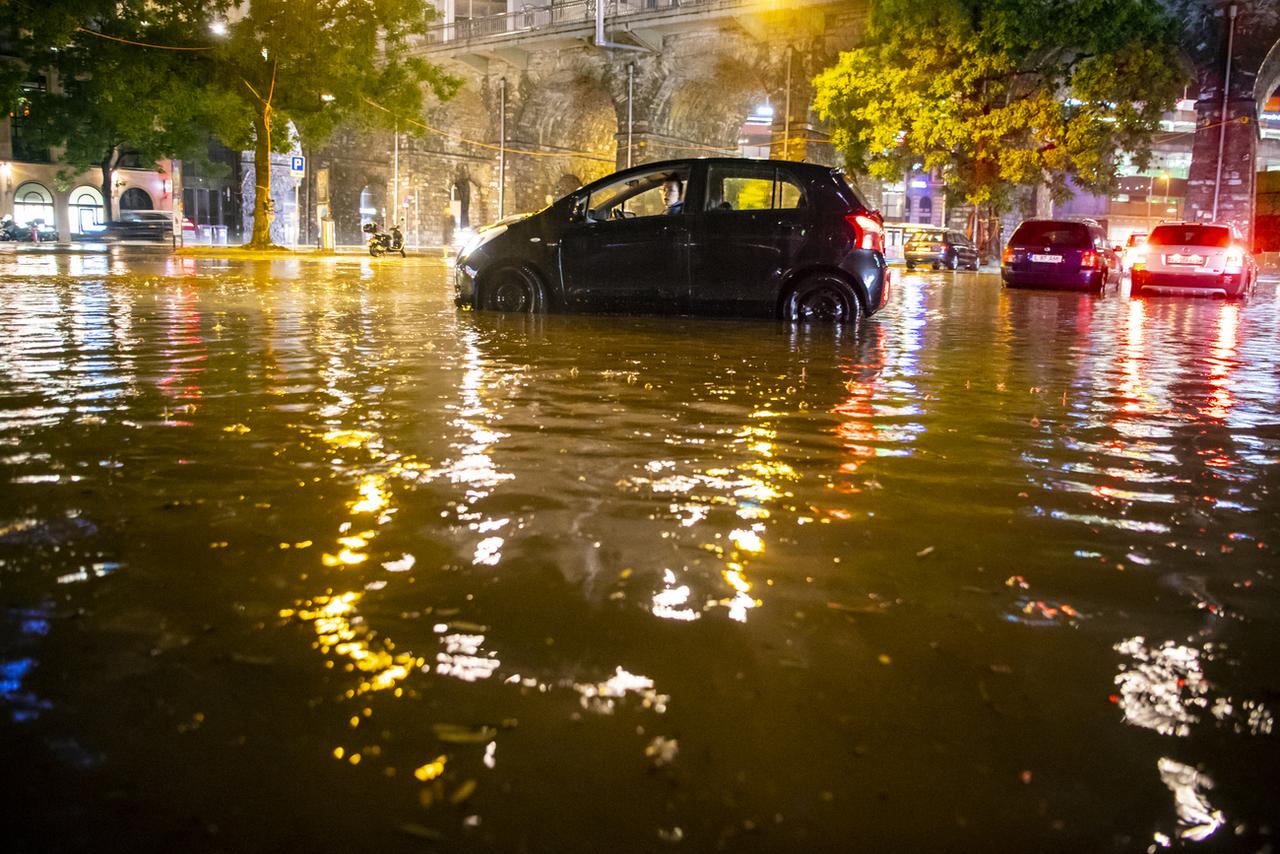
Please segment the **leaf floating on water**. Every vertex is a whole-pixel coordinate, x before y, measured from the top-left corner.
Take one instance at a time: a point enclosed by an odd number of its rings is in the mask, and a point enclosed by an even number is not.
[[[454,805],[460,805],[470,798],[477,788],[477,783],[475,779],[469,779],[462,783],[450,798],[450,802]]]
[[[382,567],[387,570],[393,572],[403,572],[412,569],[416,561],[415,557],[405,552],[399,559],[385,562],[382,563]]]
[[[927,556],[935,551],[935,546],[929,546],[917,552],[916,555],[919,559]]]
[[[474,634],[484,634],[488,631],[488,627],[483,625],[464,621],[451,621],[448,625],[450,631]]]
[[[440,832],[416,823],[407,822],[399,825],[398,828],[402,833],[419,838],[435,841],[444,841],[444,836]]]
[[[497,736],[497,729],[493,727],[484,725],[478,726],[471,726],[459,724],[438,723],[433,725],[433,730],[437,738],[445,743],[464,744],[475,744],[487,742]]]
[[[223,428],[223,432],[243,434],[250,432],[250,428],[246,425],[242,423],[237,423]]]

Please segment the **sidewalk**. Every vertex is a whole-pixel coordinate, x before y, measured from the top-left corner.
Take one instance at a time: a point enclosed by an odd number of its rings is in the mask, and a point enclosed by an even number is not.
[[[281,260],[286,259],[320,261],[342,258],[346,259],[363,257],[373,260],[364,244],[338,246],[334,253],[322,253],[316,246],[281,247],[274,249],[253,250],[244,248],[242,244],[214,245],[199,244],[175,247],[166,243],[77,241],[66,243],[42,243],[38,244],[7,242],[0,243],[0,253],[37,255],[122,254],[151,256],[164,255],[200,258],[215,258],[235,260]],[[443,260],[448,256],[448,248],[441,246],[423,246],[415,248],[406,248],[408,258]],[[385,256],[387,260],[400,261],[399,254]]]

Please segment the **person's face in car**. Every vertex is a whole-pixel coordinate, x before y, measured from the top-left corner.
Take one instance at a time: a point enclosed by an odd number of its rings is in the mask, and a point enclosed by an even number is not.
[[[679,181],[674,180],[665,181],[662,191],[663,204],[668,208],[681,201],[681,186]]]

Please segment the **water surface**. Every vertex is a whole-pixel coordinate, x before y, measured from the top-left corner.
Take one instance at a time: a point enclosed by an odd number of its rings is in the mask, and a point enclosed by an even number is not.
[[[509,318],[453,309],[442,263],[420,259],[260,263],[33,254],[0,257],[0,738],[14,849],[545,851],[1147,850],[1149,845],[1251,851],[1273,844],[1280,762],[1272,725],[1280,685],[1275,548],[1280,528],[1280,337],[1274,285],[1246,304],[1002,291],[994,275],[901,276],[891,306],[853,333],[749,321],[588,317]]]

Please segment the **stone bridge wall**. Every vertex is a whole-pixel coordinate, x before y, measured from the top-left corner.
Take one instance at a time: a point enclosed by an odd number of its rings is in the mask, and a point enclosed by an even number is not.
[[[655,51],[602,50],[587,44],[492,52],[488,57],[427,55],[465,81],[454,100],[430,107],[417,127],[401,128],[399,198],[415,202],[400,209],[408,240],[432,246],[451,240],[456,222],[476,227],[499,217],[500,92],[505,79],[507,157],[503,214],[535,210],[581,184],[631,163],[736,152],[740,126],[753,107],[767,100],[775,108],[773,156],[831,163],[836,156],[811,109],[813,76],[861,38],[866,9],[855,12],[775,16],[753,23],[725,18],[665,35]],[[1280,0],[1241,0],[1238,8],[1218,215],[1251,230],[1258,108],[1280,80]],[[1198,121],[1187,203],[1188,218],[1211,218],[1217,174],[1228,3],[1217,0],[1164,0],[1185,25],[1188,67],[1196,75]],[[331,197],[340,243],[361,242],[358,198],[367,186],[382,211],[392,200],[392,134],[368,133],[338,137],[319,157],[332,164]],[[782,145],[788,63],[791,68],[791,145]],[[631,149],[627,149],[628,102],[631,108]]]

